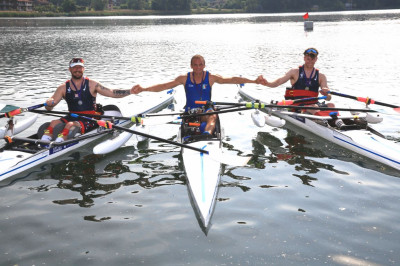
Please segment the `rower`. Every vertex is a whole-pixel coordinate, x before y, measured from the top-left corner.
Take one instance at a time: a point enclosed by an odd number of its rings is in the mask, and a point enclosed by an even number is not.
[[[205,60],[203,56],[199,55],[196,55],[191,58],[190,68],[191,67],[193,71],[183,75],[179,76],[172,81],[144,88],[139,85],[135,85],[133,88],[134,93],[137,94],[145,91],[154,92],[158,92],[176,87],[180,85],[184,86],[186,98],[185,112],[195,113],[210,112],[214,110],[208,108],[204,110],[202,109],[202,105],[196,104],[195,101],[211,101],[212,87],[214,83],[225,84],[234,84],[255,83],[260,84],[261,80],[261,76],[253,80],[242,77],[223,77],[216,74],[212,74],[208,71],[205,71]],[[217,123],[217,117],[216,113],[211,115],[203,116],[200,117],[200,122],[206,122],[206,125],[203,134],[213,134]]]
[[[309,48],[304,51],[304,64],[296,68],[290,69],[287,73],[273,81],[269,81],[262,77],[262,81],[261,84],[269,87],[274,88],[290,81],[291,86],[286,89],[285,98],[287,100],[293,100],[305,98],[314,98],[318,97],[319,93],[326,96],[328,101],[330,100],[329,90],[326,76],[319,71],[319,69],[315,68],[315,63],[317,62],[319,53],[317,49],[313,48]],[[314,106],[334,108],[336,106],[332,103],[319,103],[318,100],[309,100],[311,101],[301,103],[301,105],[308,106]],[[340,128],[345,124],[341,119],[337,119],[333,122],[336,127]],[[324,111],[312,110],[307,110],[307,112],[317,115],[322,115]]]
[[[132,93],[133,89],[128,90],[116,89],[110,89],[102,85],[98,82],[90,79],[83,75],[85,70],[84,61],[82,58],[73,58],[69,63],[69,71],[71,74],[71,78],[59,86],[54,93],[46,102],[46,110],[51,111],[63,98],[67,103],[70,112],[86,115],[84,114],[101,115],[101,110],[96,103],[97,93],[107,97],[118,98],[126,97]],[[45,130],[41,139],[49,141],[55,139],[56,142],[61,142],[67,139],[71,131],[77,128],[81,134],[83,134],[98,127],[96,121],[86,120],[81,117],[74,117],[70,115],[67,115],[59,119],[51,121],[49,125]],[[65,122],[65,125],[61,128],[60,133],[54,136],[55,127]]]

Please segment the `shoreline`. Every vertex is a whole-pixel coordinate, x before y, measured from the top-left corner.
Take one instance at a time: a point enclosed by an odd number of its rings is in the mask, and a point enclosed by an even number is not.
[[[62,17],[95,17],[118,16],[169,16],[186,15],[227,14],[253,14],[280,15],[297,13],[301,13],[303,11],[296,11],[280,13],[273,13],[269,12],[261,13],[250,13],[243,10],[231,9],[213,9],[210,8],[206,9],[194,9],[190,12],[172,12],[168,11],[146,10],[135,10],[121,9],[98,11],[81,11],[70,13],[41,12],[33,11],[0,11],[0,18],[41,18]],[[335,12],[345,12],[380,11],[384,12],[387,11],[391,11],[400,10],[400,9],[359,9],[361,10],[356,10],[326,11],[328,10],[320,11],[314,11],[312,12],[314,16],[322,13]]]
[[[61,13],[49,12],[25,11],[0,11],[0,17],[16,18],[21,17],[60,17],[86,17],[121,16],[157,16],[180,15],[186,15],[209,14],[230,14],[247,13],[240,10],[234,10],[226,9],[220,10],[216,9],[192,10],[192,12],[172,12],[152,10],[130,10],[114,9],[116,10],[92,11],[82,11],[70,13],[66,13],[62,12]]]

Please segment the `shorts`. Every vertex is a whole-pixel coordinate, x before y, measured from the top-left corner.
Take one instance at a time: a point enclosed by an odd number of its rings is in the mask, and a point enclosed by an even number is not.
[[[80,124],[81,130],[81,134],[83,134],[92,130],[98,127],[98,125],[96,121],[92,121],[80,118],[69,116],[71,115],[67,115],[59,119],[65,123],[72,122],[77,122]]]

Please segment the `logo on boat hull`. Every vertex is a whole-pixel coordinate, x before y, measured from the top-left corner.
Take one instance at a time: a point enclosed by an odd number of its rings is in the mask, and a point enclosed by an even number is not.
[[[51,155],[57,153],[66,149],[79,143],[80,142],[73,142],[75,143],[70,143],[66,145],[58,146],[57,146],[50,148],[49,153]]]

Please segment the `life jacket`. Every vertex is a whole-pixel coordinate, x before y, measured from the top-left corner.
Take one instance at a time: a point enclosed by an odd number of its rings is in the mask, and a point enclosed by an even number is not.
[[[304,69],[304,65],[299,67],[299,74],[298,78],[296,82],[292,87],[286,88],[285,99],[288,100],[294,100],[298,99],[314,97],[318,97],[319,93],[319,70],[314,67],[311,77],[315,70],[315,74],[313,77],[307,78]],[[317,100],[302,102],[301,105],[316,104]],[[299,105],[298,103],[293,105]]]
[[[73,91],[71,87],[71,80],[66,81],[66,94],[65,99],[67,103],[69,112],[84,113],[88,114],[96,112],[96,98],[91,93],[89,87],[89,78],[85,77],[83,82],[80,88],[76,88]]]
[[[195,108],[201,108],[202,106],[203,105],[196,104],[195,101],[210,101],[211,99],[211,91],[212,89],[210,84],[209,83],[209,73],[207,70],[204,79],[201,83],[197,84],[193,83],[190,78],[190,71],[187,75],[187,79],[185,84],[186,100],[185,111],[188,112],[188,110]]]

